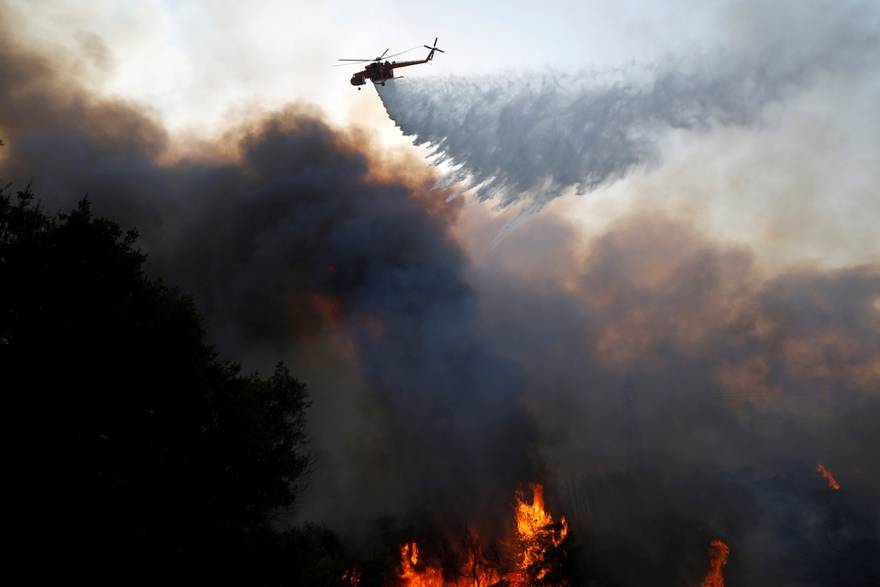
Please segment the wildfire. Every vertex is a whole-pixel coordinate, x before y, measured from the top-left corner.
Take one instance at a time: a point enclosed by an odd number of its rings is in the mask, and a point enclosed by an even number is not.
[[[715,539],[710,542],[710,547],[709,554],[710,558],[709,565],[709,570],[702,584],[702,587],[724,587],[725,583],[722,571],[723,567],[727,564],[727,560],[730,553],[729,547],[720,539]]]
[[[543,486],[539,484],[532,484],[531,488],[532,492],[532,500],[529,504],[521,492],[517,493],[516,520],[516,529],[520,546],[519,575],[524,579],[531,575],[542,581],[550,570],[547,564],[546,557],[549,550],[559,546],[568,534],[568,525],[564,517],[560,518],[559,525],[555,523],[552,516],[546,510],[544,505]]]
[[[453,577],[444,580],[442,568],[420,564],[419,550],[416,542],[405,543],[401,548],[400,578],[402,587],[480,587],[501,584],[513,586],[525,586],[545,581],[553,566],[547,556],[553,548],[559,547],[568,534],[568,526],[564,517],[557,523],[549,512],[545,510],[543,488],[539,483],[531,486],[532,500],[528,501],[522,492],[517,492],[514,516],[515,521],[512,559],[516,567],[505,571],[491,566],[486,561],[476,537],[469,536],[466,561]]]
[[[400,578],[402,587],[487,587],[498,584],[501,580],[498,572],[480,563],[476,552],[470,550],[467,560],[454,578],[444,582],[442,569],[425,565],[419,571],[419,550],[416,542],[411,542],[401,546],[401,569]]]
[[[323,323],[336,327],[342,322],[342,308],[339,302],[330,296],[318,294],[313,294],[310,299],[313,308],[320,317]]]
[[[340,579],[343,584],[349,585],[353,587],[357,587],[360,583],[361,575],[361,571],[356,567],[346,570]]]
[[[838,491],[841,487],[839,483],[838,483],[833,475],[823,464],[819,463],[817,466],[817,471],[824,477],[827,482],[829,487],[833,490]]]
[[[417,542],[412,542],[403,545],[401,548],[401,570],[400,577],[404,586],[409,587],[443,587],[442,569],[426,566],[420,571],[415,568],[419,563],[419,552]]]

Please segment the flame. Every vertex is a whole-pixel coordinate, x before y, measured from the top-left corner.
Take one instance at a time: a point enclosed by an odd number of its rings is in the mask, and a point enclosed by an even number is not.
[[[361,577],[361,570],[356,567],[352,567],[351,569],[347,569],[343,574],[339,580],[344,584],[349,585],[353,587],[357,587],[360,583]]]
[[[419,563],[419,550],[416,542],[405,543],[401,548],[400,578],[402,587],[480,587],[501,584],[512,586],[525,586],[534,584],[535,580],[544,581],[551,570],[551,564],[546,559],[550,549],[558,547],[568,534],[568,523],[562,516],[558,523],[545,508],[543,486],[539,484],[531,485],[532,498],[529,502],[522,492],[517,492],[514,513],[514,537],[513,544],[515,568],[505,572],[488,564],[476,536],[469,536],[466,561],[453,577],[444,580],[442,569]]]
[[[476,551],[469,551],[467,560],[458,573],[456,578],[449,581],[444,581],[442,569],[425,565],[419,571],[419,550],[416,542],[411,542],[401,546],[401,571],[399,576],[403,587],[486,587],[497,584],[501,581],[498,572],[481,564]]]
[[[829,487],[833,490],[838,491],[841,487],[839,483],[838,483],[833,475],[823,464],[819,463],[817,466],[817,471],[825,478],[827,482]]]
[[[527,502],[522,492],[517,492],[516,521],[516,528],[520,550],[518,569],[521,578],[527,577],[530,570],[536,571],[535,575],[538,580],[544,579],[550,570],[545,561],[548,550],[559,546],[568,534],[568,525],[565,518],[561,516],[559,524],[555,522],[551,514],[546,511],[544,503],[543,486],[539,484],[531,484],[532,498],[531,504]]]
[[[410,587],[443,587],[444,584],[441,569],[428,566],[424,566],[422,571],[417,570],[416,567],[419,563],[419,552],[417,542],[412,542],[403,545],[401,548],[401,571],[400,576],[403,586]]]
[[[729,547],[720,539],[715,539],[710,542],[710,553],[709,570],[703,582],[701,587],[724,587],[725,584],[722,569],[727,564],[727,560],[730,553]]]
[[[480,563],[479,559],[476,553],[472,551],[468,554],[467,561],[459,572],[461,578],[450,585],[458,586],[479,587],[497,585],[501,580],[499,573],[494,569]]]

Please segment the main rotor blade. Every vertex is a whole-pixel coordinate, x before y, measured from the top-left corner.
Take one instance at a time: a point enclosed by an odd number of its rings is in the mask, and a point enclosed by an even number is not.
[[[391,48],[387,48],[382,54],[375,59],[376,61],[381,60],[390,49]]]
[[[332,67],[356,66],[362,66],[360,62],[350,62],[348,63],[343,63],[332,65]]]
[[[367,62],[374,61],[371,59],[338,59],[338,61],[351,62]]]
[[[414,50],[419,48],[420,47],[416,46],[406,50],[390,55],[387,56],[388,59],[395,57]]]

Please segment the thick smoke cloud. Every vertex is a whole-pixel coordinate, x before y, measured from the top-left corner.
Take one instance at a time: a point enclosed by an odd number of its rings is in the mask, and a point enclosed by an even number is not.
[[[98,99],[66,78],[58,61],[28,53],[0,34],[0,178],[20,182],[32,179],[47,208],[62,208],[88,192],[98,211],[139,228],[152,270],[192,293],[220,350],[256,369],[286,358],[310,385],[316,404],[312,419],[319,464],[307,514],[349,537],[372,516],[426,510],[456,532],[453,511],[472,526],[490,525],[508,515],[510,493],[526,481],[545,481],[554,512],[566,512],[578,536],[588,576],[594,585],[697,585],[705,572],[708,540],[722,537],[733,550],[725,571],[729,585],[873,585],[880,575],[875,557],[880,541],[880,473],[875,466],[880,402],[880,267],[868,265],[829,271],[806,267],[765,276],[752,249],[721,244],[686,221],[648,210],[608,226],[580,252],[577,233],[546,210],[493,250],[497,264],[474,265],[453,235],[462,204],[442,205],[444,194],[430,191],[437,179],[422,167],[379,159],[364,136],[331,128],[305,106],[288,109],[229,132],[227,143],[189,160],[168,160],[171,141],[160,124],[135,105]],[[760,107],[809,77],[788,59],[751,91],[730,72],[703,74],[674,75],[645,93],[624,84],[597,90],[605,115],[591,109],[584,121],[600,125],[592,136],[614,156],[581,172],[554,143],[539,153],[559,184],[606,181],[656,156],[653,132],[664,126],[750,122]],[[502,178],[507,203],[535,190],[534,177],[509,173],[493,158],[513,155],[473,151],[462,162]],[[816,43],[814,58],[831,69],[854,58],[844,46]],[[814,469],[819,461],[830,467],[844,487],[834,493]],[[567,133],[568,123],[538,120],[536,134]],[[853,20],[831,11],[825,31],[845,29]],[[686,93],[689,83],[714,100],[707,104]],[[567,93],[548,85],[548,96],[564,106]],[[489,108],[471,122],[498,119],[500,112]],[[507,110],[505,126],[523,123]]]
[[[718,245],[683,221],[652,212],[621,219],[589,243],[584,256],[567,251],[568,238],[537,253],[555,265],[474,275],[482,299],[493,299],[482,324],[496,351],[523,367],[527,402],[538,423],[541,451],[564,508],[571,518],[595,574],[609,584],[697,585],[705,571],[705,544],[721,536],[734,552],[726,571],[729,584],[764,585],[873,584],[880,571],[870,552],[878,547],[880,476],[873,465],[879,435],[870,423],[880,416],[880,266],[859,266],[828,272],[802,268],[768,278],[762,274],[750,249]],[[541,234],[566,232],[566,223],[541,215],[499,246],[498,259],[524,257],[519,241],[533,248]],[[832,492],[815,469],[820,461],[833,468],[844,489]]]
[[[452,167],[443,184],[464,183],[479,200],[494,198],[499,207],[525,201],[530,209],[538,209],[571,187],[581,195],[659,161],[659,140],[671,129],[705,130],[718,125],[748,125],[758,122],[765,106],[782,103],[822,72],[842,70],[874,74],[880,36],[875,9],[863,3],[837,4],[810,2],[785,10],[761,9],[752,14],[729,14],[735,36],[727,49],[708,56],[661,61],[651,67],[608,72],[518,71],[477,77],[451,76],[413,81],[393,81],[376,88],[392,120],[418,144],[431,146],[434,161]],[[756,8],[747,2],[742,11]]]
[[[194,295],[197,306],[206,316],[208,333],[223,353],[263,370],[282,358],[303,368],[312,347],[335,337],[342,366],[324,364],[324,371],[345,371],[370,393],[372,409],[383,417],[371,434],[380,437],[377,450],[391,453],[382,467],[350,461],[338,475],[355,479],[342,486],[362,518],[432,504],[438,515],[455,510],[464,517],[489,507],[504,508],[509,491],[537,474],[529,455],[531,424],[516,400],[520,392],[516,367],[480,346],[473,337],[478,301],[463,276],[466,258],[447,230],[457,208],[433,204],[431,173],[395,172],[396,162],[373,160],[359,143],[367,138],[334,130],[306,108],[291,108],[229,133],[235,155],[224,160],[208,156],[168,163],[159,162],[170,146],[162,127],[135,106],[96,98],[64,79],[52,61],[25,53],[6,38],[0,46],[0,122],[5,142],[0,176],[22,182],[30,180],[48,209],[64,209],[87,193],[98,211],[139,229],[152,271]],[[345,379],[341,375],[324,382],[329,390],[312,389],[320,409],[313,423],[320,433],[345,436],[350,410],[328,406],[324,394],[346,403],[359,400],[333,389]],[[389,485],[400,502],[387,503]],[[457,503],[462,495],[470,496],[467,505]]]

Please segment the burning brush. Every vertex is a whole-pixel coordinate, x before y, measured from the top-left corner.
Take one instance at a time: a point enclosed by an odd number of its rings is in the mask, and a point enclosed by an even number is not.
[[[703,582],[701,587],[724,587],[725,584],[722,569],[726,566],[730,550],[726,543],[719,539],[711,540],[709,557],[710,555],[709,570]]]
[[[836,491],[840,489],[841,485],[837,481],[833,475],[823,464],[819,463],[817,466],[817,471],[823,476],[827,483],[830,489]]]
[[[533,484],[531,488],[532,498],[529,502],[523,492],[517,492],[512,539],[507,547],[511,564],[508,568],[494,567],[489,564],[476,537],[472,535],[464,564],[453,572],[444,573],[444,569],[427,565],[420,561],[419,549],[416,542],[405,543],[401,548],[400,583],[403,587],[478,587],[496,585],[521,586],[541,585],[556,586],[568,585],[564,578],[557,577],[566,539],[569,535],[568,524],[563,516],[557,522],[545,508],[542,484]]]

